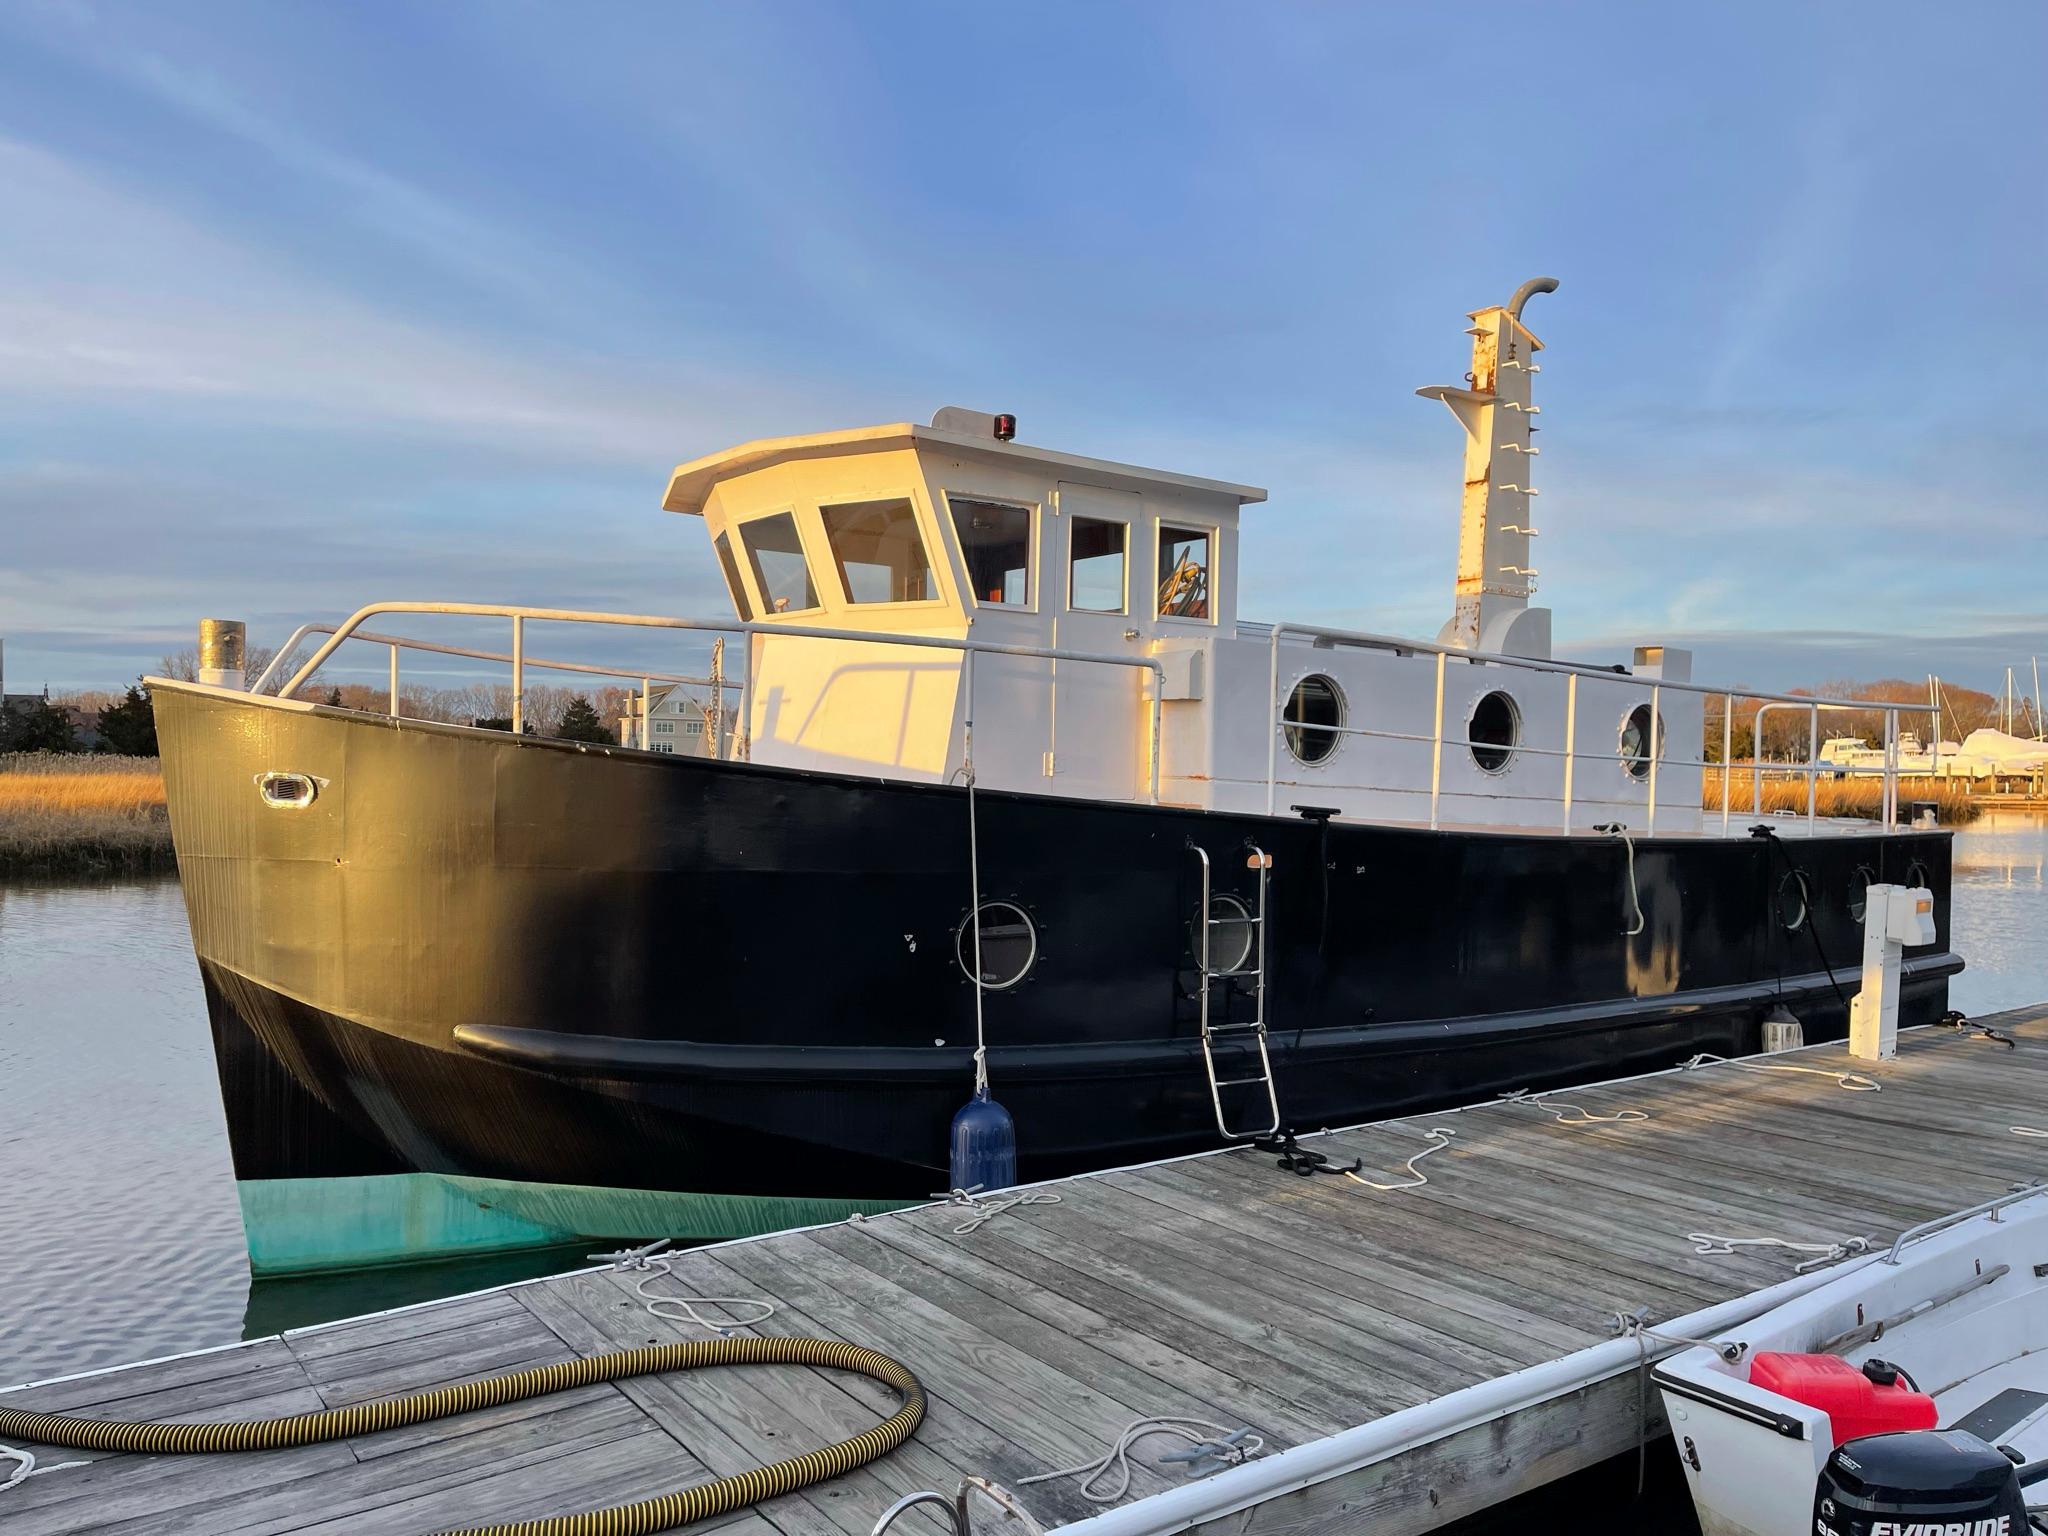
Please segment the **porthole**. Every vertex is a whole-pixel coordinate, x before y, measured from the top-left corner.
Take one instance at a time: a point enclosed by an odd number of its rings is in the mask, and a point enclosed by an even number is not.
[[[1468,722],[1468,743],[1473,760],[1480,769],[1489,773],[1500,773],[1510,765],[1519,744],[1522,722],[1519,707],[1509,693],[1495,689],[1483,696],[1475,706]]]
[[[1811,889],[1807,876],[1801,871],[1794,870],[1788,872],[1780,882],[1777,895],[1777,916],[1785,931],[1791,933],[1799,931],[1807,920]]]
[[[1867,866],[1860,865],[1850,874],[1848,910],[1853,919],[1859,923],[1863,921],[1867,912],[1869,887],[1875,882],[1875,873]]]
[[[1207,969],[1212,975],[1244,971],[1250,960],[1255,939],[1255,925],[1248,907],[1237,897],[1226,894],[1211,895],[1208,911],[1208,950]],[[1198,912],[1190,921],[1191,953],[1199,965],[1203,957],[1202,915]]]
[[[292,772],[267,772],[254,776],[259,794],[266,804],[276,808],[301,809],[310,805],[317,795],[317,783],[310,775]]]
[[[1928,869],[1922,861],[1915,859],[1909,863],[1905,876],[1905,885],[1909,888],[1931,888]]]
[[[1629,711],[1622,724],[1619,742],[1619,757],[1626,772],[1633,780],[1646,781],[1650,774],[1653,759],[1661,757],[1664,745],[1664,731],[1662,719],[1647,703],[1638,705]]]
[[[1029,974],[1037,955],[1037,934],[1030,916],[1013,902],[985,902],[978,910],[979,921],[981,982],[985,989],[1002,990],[1015,986]],[[971,981],[975,975],[976,925],[972,917],[963,919],[956,933],[956,954],[962,973]]]
[[[1318,764],[1328,759],[1340,743],[1345,714],[1343,695],[1330,677],[1312,673],[1298,681],[1289,695],[1284,713],[1284,737],[1290,753],[1304,765]]]

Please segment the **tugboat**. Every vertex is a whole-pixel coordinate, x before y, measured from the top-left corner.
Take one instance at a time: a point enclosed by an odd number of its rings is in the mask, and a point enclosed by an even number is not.
[[[1539,340],[1522,317],[1545,278],[1472,315],[1466,382],[1418,392],[1450,408],[1465,450],[1455,609],[1434,641],[1241,618],[1239,524],[1261,489],[1024,445],[1012,417],[945,408],[927,425],[899,424],[753,442],[679,466],[662,504],[702,528],[734,612],[703,620],[460,603],[373,603],[339,626],[289,677],[281,660],[251,688],[152,679],[175,843],[211,1020],[253,1264],[263,1273],[386,1262],[579,1238],[738,1235],[915,1202],[946,1185],[948,1121],[981,1083],[1014,1115],[1020,1177],[1050,1177],[1265,1136],[1760,1048],[1767,1016],[1813,1040],[1842,1036],[1858,973],[1861,892],[1873,882],[1926,886],[1947,936],[1949,835],[1897,826],[1894,768],[1880,824],[1775,816],[1760,831],[1702,803],[1706,775],[1727,783],[1733,715],[1748,702],[1802,713],[1818,755],[1828,703],[1704,687],[1681,649],[1643,644],[1625,666],[1553,660],[1549,610],[1532,605]],[[730,638],[722,686],[741,701],[715,753],[695,756],[411,719],[313,702],[308,683],[336,649],[389,615],[496,615],[509,622],[515,698],[536,624]],[[1900,1022],[1933,1021],[1962,962],[1939,941],[1907,953]]]

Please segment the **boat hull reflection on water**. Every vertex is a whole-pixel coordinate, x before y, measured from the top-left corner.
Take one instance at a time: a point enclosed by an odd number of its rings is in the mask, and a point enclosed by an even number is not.
[[[174,834],[209,1007],[253,1261],[272,1273],[594,1237],[723,1236],[827,1219],[924,1198],[945,1184],[948,1121],[972,1089],[976,991],[960,958],[970,901],[967,794],[959,789],[526,738],[164,683],[155,690]],[[1854,988],[1860,929],[1849,907],[1865,880],[1925,882],[1948,935],[1948,834],[1829,833],[1781,840],[1701,835],[1637,839],[1632,874],[1644,922],[1635,936],[1627,850],[1613,837],[1413,828],[983,791],[976,798],[983,902],[1005,904],[983,923],[988,1072],[1016,1124],[1026,1180],[1197,1150],[1219,1139],[1199,1042],[1200,846],[1213,864],[1212,915],[1257,910],[1248,845],[1270,854],[1265,997],[1279,1103],[1303,1130],[1759,1048],[1763,1014],[1787,1002],[1814,1041],[1845,1032],[1841,989]],[[1960,960],[1938,945],[1907,954],[1901,1024],[1937,1018]],[[1212,1018],[1253,1016],[1252,979],[1214,984]],[[266,804],[260,780],[284,771],[314,782],[306,805]],[[1211,928],[1211,945],[1251,947],[1256,925],[1228,919]],[[1788,929],[1786,881],[1804,874],[1806,917]],[[1225,1101],[1246,1120],[1264,1108],[1256,1085]]]

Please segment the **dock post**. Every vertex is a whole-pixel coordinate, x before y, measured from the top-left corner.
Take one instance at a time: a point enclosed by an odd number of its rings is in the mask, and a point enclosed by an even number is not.
[[[245,688],[246,624],[241,621],[202,617],[198,627],[197,680],[204,684],[241,690]]]

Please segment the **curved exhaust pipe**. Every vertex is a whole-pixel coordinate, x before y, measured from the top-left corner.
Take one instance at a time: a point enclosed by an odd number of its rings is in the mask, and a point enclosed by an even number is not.
[[[1559,285],[1555,277],[1536,277],[1525,282],[1516,289],[1507,306],[1507,311],[1512,318],[1519,322],[1523,308],[1529,298],[1538,293],[1550,293],[1556,291]]]

